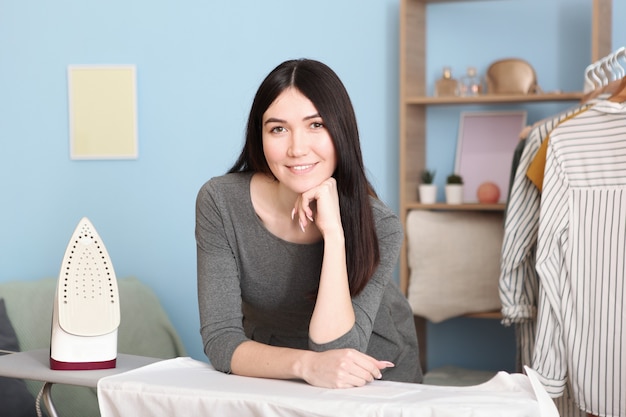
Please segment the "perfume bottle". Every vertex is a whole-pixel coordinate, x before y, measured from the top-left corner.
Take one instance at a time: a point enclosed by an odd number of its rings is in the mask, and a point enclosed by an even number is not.
[[[457,95],[466,97],[477,96],[482,93],[482,85],[480,77],[477,74],[476,67],[468,67],[466,75],[460,77],[458,84]]]
[[[458,86],[457,85],[458,83],[456,79],[452,78],[451,67],[444,67],[442,76],[435,84],[434,95],[439,97],[448,96],[455,96]]]

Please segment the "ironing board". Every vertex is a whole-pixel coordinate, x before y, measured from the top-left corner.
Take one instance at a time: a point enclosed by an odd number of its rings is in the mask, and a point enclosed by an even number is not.
[[[125,354],[118,354],[115,368],[99,370],[82,370],[76,371],[60,370],[51,370],[49,365],[50,355],[49,349],[45,348],[0,356],[0,376],[39,381],[44,382],[42,398],[49,413],[50,417],[58,417],[51,395],[52,384],[66,384],[96,388],[99,380],[104,377],[116,375],[160,361],[161,359]]]
[[[559,417],[552,400],[540,385],[535,372],[527,368],[528,375],[500,372],[491,380],[483,384],[469,387],[443,387],[387,381],[375,381],[363,387],[347,389],[329,389],[312,386],[302,381],[253,378],[227,374],[217,371],[209,364],[186,357],[165,360],[134,370],[100,379],[98,383],[98,400],[102,417],[116,417],[139,416],[147,417],[208,416],[232,417],[253,416],[276,417],[379,417],[425,417],[460,416],[487,417]]]

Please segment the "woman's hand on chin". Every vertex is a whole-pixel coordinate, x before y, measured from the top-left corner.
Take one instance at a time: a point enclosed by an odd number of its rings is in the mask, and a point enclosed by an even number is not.
[[[309,224],[314,222],[324,238],[329,234],[335,232],[343,234],[339,205],[339,199],[336,181],[332,176],[319,185],[301,194],[296,201],[292,213],[292,219],[297,220],[303,232]]]
[[[381,370],[394,366],[391,362],[385,361],[380,361],[354,349],[337,349],[323,352],[307,352],[310,354],[304,356],[302,360],[302,378],[308,383],[314,386],[329,388],[347,388],[363,386],[374,380],[382,377]]]

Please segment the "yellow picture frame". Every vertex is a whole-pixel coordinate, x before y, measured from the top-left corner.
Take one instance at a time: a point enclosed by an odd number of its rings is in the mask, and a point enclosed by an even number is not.
[[[131,65],[83,66],[73,65],[68,67],[69,124],[70,142],[70,157],[75,160],[84,159],[137,159],[138,153],[136,79],[136,67]]]

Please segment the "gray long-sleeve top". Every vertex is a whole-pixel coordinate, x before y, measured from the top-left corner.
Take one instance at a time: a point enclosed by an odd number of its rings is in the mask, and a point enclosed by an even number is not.
[[[319,282],[323,253],[323,241],[312,244],[298,244],[284,241],[268,231],[255,213],[250,196],[251,173],[235,173],[213,178],[204,184],[198,194],[196,204],[196,223],[198,294],[201,326],[200,330],[206,354],[214,368],[224,372],[230,372],[232,355],[237,346],[248,339],[271,345],[319,351],[343,348],[353,348],[379,359],[393,362],[397,366],[383,370],[383,379],[408,382],[422,382],[422,377],[412,310],[392,278],[403,239],[402,227],[396,215],[379,200],[371,198],[382,262],[363,291],[352,300],[356,321],[351,330],[334,341],[320,345],[311,341],[308,335],[308,328],[314,305],[313,297]]]

